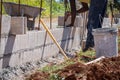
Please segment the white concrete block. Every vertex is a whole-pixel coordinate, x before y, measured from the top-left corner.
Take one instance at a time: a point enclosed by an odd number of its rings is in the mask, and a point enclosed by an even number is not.
[[[11,17],[6,15],[3,15],[2,18],[2,23],[1,34],[7,34],[8,35],[10,31],[10,29],[11,25],[10,27],[11,21]]]
[[[79,27],[83,26],[83,20],[81,16],[76,16],[76,17],[75,21],[74,26]],[[64,16],[59,16],[58,19],[58,26],[64,26]],[[65,25],[67,25],[71,23],[71,17],[69,17],[65,23]]]
[[[7,57],[9,61],[9,65],[12,67],[17,66],[15,65],[20,65],[21,64],[20,59],[20,55],[22,54],[19,53],[17,54],[12,54],[11,56]]]
[[[15,36],[11,36],[9,37],[8,37],[6,41],[4,54],[12,53],[15,40]]]
[[[19,34],[26,34],[27,26],[27,18],[25,17],[12,17],[11,20],[11,26],[10,33],[12,34],[16,34],[14,35]]]
[[[1,38],[0,49],[1,47],[0,54],[4,54],[7,41],[8,38]]]

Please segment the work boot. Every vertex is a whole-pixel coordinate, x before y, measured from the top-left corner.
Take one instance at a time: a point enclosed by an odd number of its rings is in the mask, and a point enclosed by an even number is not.
[[[85,52],[90,48],[88,47],[86,47],[81,51]]]
[[[89,49],[94,49],[94,43],[92,46],[92,44],[88,46],[83,49],[82,51],[85,52]]]

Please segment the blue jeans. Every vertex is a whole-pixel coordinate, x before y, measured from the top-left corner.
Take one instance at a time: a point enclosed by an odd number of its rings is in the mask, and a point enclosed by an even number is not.
[[[91,0],[89,12],[88,19],[87,27],[88,33],[87,34],[86,47],[85,45],[86,48],[93,47],[94,47],[94,39],[92,34],[92,30],[98,28],[102,28],[102,24],[104,16],[106,11],[107,5],[107,0]]]

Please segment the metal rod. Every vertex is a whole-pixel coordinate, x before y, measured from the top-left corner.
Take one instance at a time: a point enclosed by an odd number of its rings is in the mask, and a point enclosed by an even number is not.
[[[42,13],[41,12],[42,4],[42,0],[40,0],[40,10],[39,19],[38,23],[39,21],[38,26],[38,30],[42,29],[40,27],[40,21]]]
[[[40,18],[40,21],[42,24],[44,28],[47,32],[53,41],[59,49],[65,58],[65,59],[69,59],[68,58],[65,53],[64,51],[60,46],[52,34],[48,28]]]
[[[64,5],[65,9],[64,14],[64,28],[65,26],[65,22],[66,22],[65,20],[66,16],[65,18],[67,10],[68,5],[67,7],[68,3],[68,0],[64,0]]]
[[[2,30],[1,32],[2,28],[2,6],[3,0],[1,0],[0,11],[0,41],[1,39],[1,34]]]
[[[18,4],[19,4],[18,8],[19,12],[19,17],[20,15],[20,2],[21,4],[20,0],[19,0]]]
[[[49,1],[51,1],[50,4],[50,29],[52,29],[52,0]]]

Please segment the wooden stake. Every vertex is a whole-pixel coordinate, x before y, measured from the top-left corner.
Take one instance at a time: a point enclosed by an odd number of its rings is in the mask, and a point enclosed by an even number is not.
[[[68,58],[63,50],[57,42],[53,35],[52,34],[49,30],[48,28],[40,18],[40,21],[42,24],[44,28],[52,39],[56,45],[58,47],[65,58],[65,59],[69,59]]]

